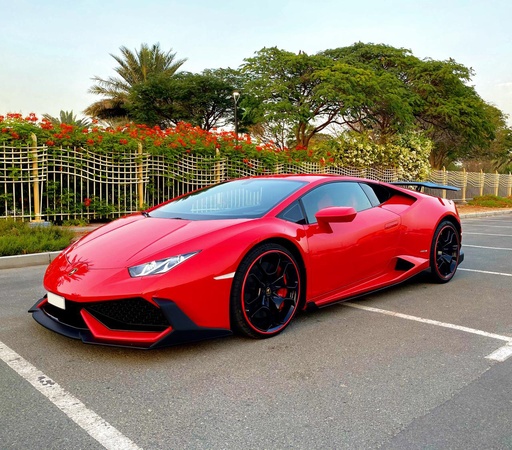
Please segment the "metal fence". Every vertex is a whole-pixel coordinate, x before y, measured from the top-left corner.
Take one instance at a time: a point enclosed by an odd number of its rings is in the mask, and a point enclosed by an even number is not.
[[[26,220],[60,222],[68,220],[101,220],[115,218],[159,203],[165,200],[220,181],[239,177],[259,175],[266,173],[323,173],[353,176],[389,182],[402,180],[398,170],[373,168],[357,169],[310,163],[279,164],[269,168],[258,160],[243,161],[220,158],[186,155],[173,159],[145,154],[141,145],[137,151],[120,155],[109,155],[94,153],[82,148],[60,149],[38,146],[35,141],[33,146],[21,147],[11,147],[4,145],[0,147],[0,218],[11,217]],[[461,191],[438,191],[434,193],[458,201],[466,201],[475,196],[490,194],[511,197],[512,175],[432,170],[429,181],[459,187]]]

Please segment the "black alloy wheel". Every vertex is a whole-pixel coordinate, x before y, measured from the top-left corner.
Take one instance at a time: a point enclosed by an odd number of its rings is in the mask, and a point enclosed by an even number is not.
[[[300,295],[301,284],[299,267],[293,255],[286,249],[279,245],[270,243],[256,247],[244,258],[235,275],[231,297],[231,313],[233,327],[244,335],[255,338],[265,338],[274,336],[282,331],[291,321],[297,311]]]
[[[454,224],[448,221],[443,221],[437,228],[432,242],[430,260],[432,279],[436,282],[441,283],[445,283],[451,280],[455,274],[459,262],[460,252],[460,235]]]

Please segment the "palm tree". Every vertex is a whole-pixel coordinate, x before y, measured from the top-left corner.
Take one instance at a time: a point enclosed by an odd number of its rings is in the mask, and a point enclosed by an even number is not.
[[[87,115],[101,119],[113,119],[126,116],[126,111],[125,107],[129,93],[132,87],[148,80],[149,75],[161,74],[171,76],[179,69],[186,59],[175,60],[176,54],[170,50],[166,53],[161,50],[159,43],[149,46],[144,43],[138,51],[133,52],[124,46],[120,47],[121,56],[110,55],[118,62],[119,66],[114,69],[119,76],[103,79],[96,76],[92,79],[97,82],[88,92],[103,96],[104,98],[92,104],[84,111]]]
[[[71,111],[65,111],[61,110],[60,113],[59,118],[55,118],[49,114],[43,114],[43,117],[52,123],[54,127],[58,127],[60,124],[64,124],[73,125],[79,128],[89,127],[90,121],[84,118],[78,119],[71,109]]]

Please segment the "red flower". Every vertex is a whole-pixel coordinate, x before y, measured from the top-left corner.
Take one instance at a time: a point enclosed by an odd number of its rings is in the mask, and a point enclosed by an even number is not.
[[[55,142],[51,140],[47,140],[46,143],[47,146],[54,146],[55,144]]]
[[[89,207],[91,203],[91,199],[89,198],[85,198],[83,204],[84,202],[84,206],[88,208]]]
[[[73,125],[66,124],[61,122],[60,127],[63,134],[65,133],[69,133],[73,131]]]
[[[53,129],[53,125],[52,124],[48,119],[44,118],[43,118],[40,125],[42,129],[49,130]]]

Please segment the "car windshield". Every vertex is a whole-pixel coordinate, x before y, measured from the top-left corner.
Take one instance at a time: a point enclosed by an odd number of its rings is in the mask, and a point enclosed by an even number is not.
[[[203,189],[170,202],[149,212],[150,217],[187,219],[191,220],[223,219],[234,218],[258,218],[264,215],[279,203],[306,183],[301,181],[282,179],[260,179],[256,178],[231,181]]]

